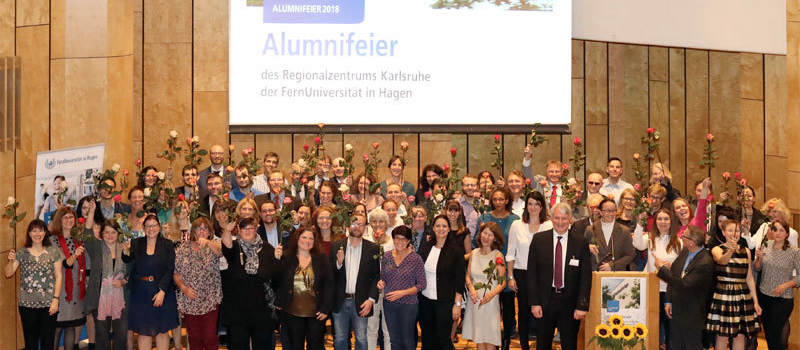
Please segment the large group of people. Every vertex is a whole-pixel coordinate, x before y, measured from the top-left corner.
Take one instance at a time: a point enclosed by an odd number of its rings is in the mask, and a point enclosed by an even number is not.
[[[550,349],[558,337],[562,349],[577,349],[579,324],[589,310],[592,271],[642,271],[658,273],[660,325],[652,334],[668,349],[743,349],[751,347],[762,328],[770,350],[786,349],[794,287],[799,287],[800,255],[797,232],[789,226],[790,213],[780,198],[765,199],[761,210],[755,207],[755,190],[743,182],[736,193],[720,192],[715,203],[711,179],[699,179],[691,196],[683,197],[672,185],[669,170],[659,162],[651,165],[649,182],[635,186],[624,181],[621,158],[610,157],[604,173],[590,172],[584,184],[563,180],[563,164],[548,160],[545,175],[532,174],[532,147],[525,147],[522,167],[497,180],[487,171],[447,180],[447,168],[433,163],[422,168],[417,187],[403,177],[405,159],[394,155],[388,162],[390,177],[379,182],[374,172],[347,174],[345,159],[318,155],[311,170],[299,162],[291,165],[291,173],[279,171],[279,155],[266,152],[260,175],[247,166],[225,167],[226,149],[216,144],[209,151],[210,167],[201,169],[189,164],[181,170],[182,186],[172,186],[153,166],[143,166],[139,183],[126,191],[127,204],[111,193],[120,189],[114,176],[100,179],[97,196],[84,197],[74,206],[54,200],[49,223],[34,218],[27,226],[25,246],[9,253],[4,276],[20,275],[19,310],[27,349],[57,349],[63,335],[64,350],[75,350],[81,328],[86,324],[91,350],[132,350],[135,333],[139,349],[181,349],[183,328],[192,350],[218,349],[222,340],[231,350],[274,349],[279,340],[284,349],[325,349],[326,333],[332,336],[334,349],[417,349],[453,349],[460,336],[483,349],[508,348],[516,332],[522,349]],[[155,190],[159,205],[148,205]]]

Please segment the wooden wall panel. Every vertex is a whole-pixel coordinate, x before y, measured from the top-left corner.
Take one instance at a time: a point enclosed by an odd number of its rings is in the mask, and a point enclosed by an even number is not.
[[[741,115],[742,111],[742,104],[730,101],[739,101],[741,97],[740,69],[740,53],[734,53],[710,51],[709,56],[709,130],[715,135],[714,144],[720,156],[712,173],[712,179],[715,185],[721,186],[721,174],[725,171],[734,172],[742,167],[742,128],[729,127],[733,125],[744,125]]]
[[[17,55],[21,57],[22,73],[21,87],[23,92],[21,96],[21,120],[23,124],[21,129],[20,148],[17,153],[16,176],[26,176],[35,174],[35,160],[37,152],[49,149],[49,105],[41,101],[49,101],[50,85],[49,35],[49,26],[32,26],[30,27],[21,27],[16,30],[17,36]]]
[[[669,168],[672,174],[672,181],[673,187],[677,189],[683,194],[687,193],[686,182],[687,182],[686,173],[687,162],[686,161],[686,89],[685,66],[685,50],[677,48],[670,48],[669,53],[670,57],[669,62],[669,130],[661,130],[662,135],[668,135],[669,142],[661,142],[659,147],[662,157],[669,158]]]
[[[787,25],[787,81],[787,123],[783,126],[787,130],[800,130],[800,22],[788,22]],[[790,172],[800,172],[800,152],[794,150],[800,149],[800,138],[796,137],[787,137],[788,157],[787,167]],[[800,197],[800,186],[792,186],[791,191]],[[800,209],[800,207],[793,207],[793,209]],[[789,0],[788,3],[795,0]]]
[[[133,156],[133,137],[131,133],[132,128],[133,96],[132,90],[133,72],[133,56],[129,54],[125,56],[107,58],[107,83],[108,103],[105,115],[107,132],[102,135],[107,145],[105,155],[105,168],[111,167],[114,163],[123,164],[130,164],[134,161]]]
[[[401,151],[400,146],[402,142],[407,142],[409,146],[408,150],[405,156],[407,160],[404,170],[403,175],[406,180],[410,182],[417,188],[421,170],[426,164],[420,164],[418,160],[418,155],[420,151],[419,147],[417,134],[393,134],[393,148],[394,154],[401,155]]]
[[[172,130],[177,130],[180,139],[191,136],[192,127],[191,52],[191,44],[144,44],[143,67],[143,132],[144,138],[143,157],[144,163],[154,165],[160,169],[166,169],[168,162],[160,158],[156,158],[156,154],[165,150],[168,133]],[[184,165],[182,161],[176,163],[175,168],[179,169]]]
[[[748,182],[756,191],[756,204],[761,204],[764,197],[765,179],[764,129],[764,101],[741,99],[741,105],[742,112],[741,119],[740,138],[737,142],[741,144],[741,172]]]
[[[649,126],[659,130],[661,137],[658,144],[666,146],[664,147],[659,149],[660,160],[669,170],[671,167],[667,145],[670,144],[670,84],[668,81],[649,81],[650,88],[649,97]],[[636,135],[640,138],[646,135],[646,130],[639,130]],[[645,145],[641,150],[642,154],[648,151]],[[658,157],[652,163],[660,161]],[[641,138],[639,140],[641,145]]]
[[[502,135],[504,162],[503,173],[506,178],[511,171],[521,169],[521,166],[523,158],[523,151],[526,144],[527,144],[526,139],[529,135],[525,134],[507,134]],[[560,147],[560,138],[555,139],[559,145]]]
[[[702,179],[708,176],[708,170],[699,167],[705,140],[705,136],[709,129],[708,124],[708,95],[709,88],[708,65],[709,60],[708,51],[686,49],[686,157],[686,166],[687,174],[685,195],[694,193],[694,182]]]
[[[15,193],[16,188],[15,165],[15,151],[7,151],[5,152],[0,152],[0,161],[4,166],[0,167],[0,181],[5,184],[10,184],[5,186],[0,186],[0,198],[7,198],[10,196],[16,196],[14,197],[25,195],[22,193]],[[14,239],[16,232],[11,230],[7,225],[0,225],[0,252],[4,252],[13,246]],[[0,290],[1,295],[4,290]]]
[[[606,168],[607,158],[609,157],[608,148],[608,127],[605,125],[587,125],[585,127],[586,136],[585,145],[586,143],[587,174],[594,172],[598,172],[605,177],[606,175]]]
[[[461,177],[467,173],[467,136],[464,134],[420,134],[420,143],[419,147],[421,151],[420,156],[420,164],[429,164],[433,163],[442,166],[446,164],[451,166],[451,148],[456,148],[456,159],[459,165]]]
[[[235,167],[243,158],[241,152],[245,149],[251,147],[255,148],[255,138],[254,134],[231,134],[230,137],[230,144],[235,145],[235,150],[232,155],[232,160]],[[255,155],[258,156],[258,154]]]
[[[765,154],[783,156],[787,156],[786,130],[785,126],[787,114],[787,75],[786,77],[787,65],[786,56],[765,55],[764,77],[765,103],[765,132],[768,136],[765,141]]]
[[[0,295],[0,337],[3,341],[0,344],[0,350],[15,350],[25,346],[23,337],[17,337],[17,331],[16,322],[18,318],[18,307],[16,297],[17,291],[19,290],[18,283],[19,279],[16,274],[13,278],[0,278],[0,288],[3,292]],[[8,253],[5,252],[0,255],[4,262],[8,261],[7,258]]]
[[[133,23],[135,19],[133,8],[134,10],[133,0],[113,0],[115,1],[102,0],[107,2],[107,22],[108,31],[107,56],[113,56],[130,55],[132,52],[132,47],[134,39],[133,28]]]
[[[584,78],[585,56],[585,42],[581,40],[572,39],[572,59],[571,63],[572,71],[571,78]]]
[[[287,178],[291,171],[291,164],[293,163],[292,154],[292,136],[289,134],[256,134],[255,149],[257,156],[263,159],[266,153],[270,152],[274,152],[278,154],[279,158],[278,168],[283,171]]]
[[[81,146],[89,144],[102,143],[106,140],[104,133],[109,122],[107,112],[108,105],[107,86],[108,58],[88,58],[79,59],[53,60],[54,65],[63,63],[63,71],[53,68],[53,73],[59,76],[51,80],[51,90],[55,92],[51,97],[51,118],[50,122],[51,132],[50,145],[52,149],[57,149]]]
[[[214,145],[220,145],[226,148],[228,143],[228,92],[224,91],[218,92],[207,92],[195,91],[193,107],[194,111],[193,116],[193,134],[199,137],[202,148],[209,150]],[[199,168],[201,169],[210,165],[209,157],[205,156]],[[263,156],[263,152],[257,149],[259,158]]]
[[[477,174],[485,170],[491,172],[496,180],[503,176],[496,168],[491,167],[492,162],[496,159],[496,156],[490,153],[494,145],[493,135],[489,134],[468,134],[469,160],[469,166],[468,170],[470,173]]]
[[[340,139],[339,147],[335,156],[331,154],[331,159],[342,154],[341,150],[344,144],[352,144],[355,154],[353,164],[355,168],[356,175],[364,171],[363,154],[369,154],[373,151],[372,142],[378,142],[381,162],[378,166],[378,176],[377,181],[382,181],[389,178],[388,161],[392,154],[394,148],[391,134],[344,134],[344,137]],[[303,152],[302,147],[305,142],[313,146],[313,135],[304,136],[300,135],[295,135],[294,147],[295,159],[299,159]],[[405,178],[405,180],[416,184],[415,176],[405,173],[404,176],[412,176],[409,178]]]
[[[24,26],[48,24],[50,20],[50,0],[16,0],[16,25],[19,27]]]
[[[229,0],[208,0],[206,1],[194,2],[194,51],[194,91],[228,91],[228,24]]]
[[[764,54],[744,53],[740,53],[740,60],[741,88],[741,97],[744,99],[764,100]]]
[[[170,1],[152,0],[144,0],[144,43],[192,43],[192,0],[174,0]],[[188,67],[192,67],[190,63]]]
[[[133,37],[133,100],[132,129],[133,140],[141,144],[143,136],[143,127],[142,123],[143,113],[143,93],[142,89],[143,81],[143,16],[143,12],[134,12],[134,17],[133,24],[134,28]],[[141,145],[138,151],[141,155]],[[141,0],[137,1],[141,5]]]
[[[586,41],[585,44],[585,72],[586,86],[585,90],[586,102],[586,124],[593,124],[595,125],[608,123],[608,62],[607,51],[608,47],[607,43]]]
[[[667,82],[669,81],[669,49],[665,47],[660,47],[650,46],[648,59],[649,63],[649,80]]]
[[[16,14],[15,10],[16,2],[15,0],[0,0],[0,57],[14,56],[15,48],[15,28]]]
[[[545,136],[548,141],[536,148],[533,152],[531,163],[532,170],[534,175],[546,175],[546,163],[551,160],[555,160],[569,163],[569,159],[573,152],[572,144],[570,144],[568,148],[562,148],[561,136],[557,135],[547,135]],[[516,164],[516,169],[521,169],[521,162]],[[573,173],[571,177],[575,177]]]
[[[635,153],[643,153],[645,149],[642,145],[640,139],[648,126],[648,51],[646,46],[609,44],[609,155],[621,158],[627,170],[623,175],[624,179],[631,183],[635,182],[635,177],[631,169],[631,156]]]
[[[570,134],[563,135],[561,138],[561,146],[563,157],[562,161],[568,161],[569,157],[572,153],[573,142],[576,137],[580,138],[584,145],[584,152],[586,148],[585,143],[584,123],[585,119],[585,95],[584,91],[585,83],[584,73],[585,65],[585,41],[573,40],[572,65],[572,93]],[[583,169],[573,176],[580,180],[584,180],[587,172]]]

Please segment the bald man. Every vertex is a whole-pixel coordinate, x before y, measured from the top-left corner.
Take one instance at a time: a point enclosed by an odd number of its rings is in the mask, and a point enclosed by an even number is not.
[[[225,154],[225,149],[220,145],[213,145],[209,151],[209,159],[211,163],[209,167],[204,169],[199,172],[198,185],[202,193],[207,193],[207,180],[208,176],[212,171],[218,174],[230,184],[232,188],[238,188],[231,173],[228,173],[224,166]]]

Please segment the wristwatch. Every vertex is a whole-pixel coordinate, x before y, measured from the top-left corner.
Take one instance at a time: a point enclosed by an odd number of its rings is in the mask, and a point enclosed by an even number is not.
[[[514,277],[512,276],[508,276],[507,280],[508,278],[509,282],[510,280],[514,280]]]
[[[459,307],[463,304],[462,303],[461,301],[457,302],[454,304]]]

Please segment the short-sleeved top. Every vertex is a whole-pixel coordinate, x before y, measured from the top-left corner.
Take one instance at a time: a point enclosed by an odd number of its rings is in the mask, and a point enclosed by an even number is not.
[[[196,292],[199,297],[195,299],[190,299],[183,292],[177,291],[178,310],[182,313],[192,315],[203,315],[215,309],[222,301],[222,290],[219,266],[220,259],[214,255],[210,248],[204,247],[198,251],[193,250],[187,240],[187,244],[181,244],[176,252],[175,273],[180,275],[182,281]],[[214,237],[215,242],[220,238]]]
[[[59,248],[53,246],[45,247],[45,251],[37,257],[32,256],[28,248],[19,250],[17,254],[17,260],[20,265],[20,287],[19,306],[30,308],[45,308],[49,306],[54,296],[55,278],[54,264],[58,261],[63,260],[64,256]]]

